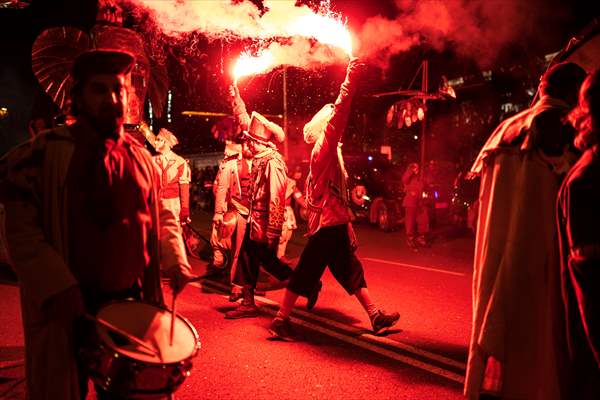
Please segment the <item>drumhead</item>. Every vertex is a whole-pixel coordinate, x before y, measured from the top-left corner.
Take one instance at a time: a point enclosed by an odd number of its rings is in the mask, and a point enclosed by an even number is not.
[[[97,317],[142,341],[146,346],[136,343],[117,333],[101,324],[97,323],[97,330],[103,342],[118,353],[143,362],[164,364],[180,362],[195,355],[198,348],[198,339],[195,330],[186,320],[176,315],[172,346],[170,342],[171,312],[152,305],[135,301],[109,303],[99,311]]]

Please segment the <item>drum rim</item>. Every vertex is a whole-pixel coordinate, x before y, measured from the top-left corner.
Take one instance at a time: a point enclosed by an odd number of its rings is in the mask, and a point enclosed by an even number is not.
[[[194,338],[194,347],[190,355],[178,361],[168,363],[164,362],[144,361],[136,359],[111,346],[103,341],[100,346],[106,348],[119,354],[119,357],[123,357],[137,363],[144,363],[152,365],[164,365],[164,366],[181,364],[190,359],[195,357],[201,348],[201,344],[197,330],[189,320],[176,312],[175,315],[182,320],[191,331]],[[101,310],[113,304],[132,303],[139,303],[160,309],[164,311],[171,312],[165,305],[159,305],[132,298],[117,300],[113,300],[102,305],[95,315],[98,316]],[[99,324],[95,323],[96,330],[98,330]]]

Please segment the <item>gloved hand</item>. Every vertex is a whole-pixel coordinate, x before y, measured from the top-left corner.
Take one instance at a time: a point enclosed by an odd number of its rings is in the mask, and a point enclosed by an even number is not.
[[[336,118],[333,118],[329,121],[335,126],[345,127],[352,98],[358,87],[366,69],[366,64],[359,61],[359,59],[355,57],[350,60],[347,69],[346,77],[340,88],[340,91],[338,97],[335,102],[336,109],[340,116]]]
[[[230,85],[228,90],[229,94],[229,98],[231,105],[233,114],[236,119],[239,126],[241,130],[247,130],[250,122],[250,117],[247,112],[245,104],[242,98],[236,85]]]
[[[233,84],[231,84],[228,89],[229,97],[232,99],[230,100],[234,100],[239,97],[240,97],[239,89],[238,89],[237,85]]]
[[[366,65],[363,61],[362,63],[359,58],[355,57],[349,61],[347,68],[346,77],[343,85],[348,86],[348,89],[356,87],[360,82],[366,71]]]
[[[224,214],[220,213],[215,213],[213,217],[213,224],[214,224],[218,227],[222,225],[224,221]]]

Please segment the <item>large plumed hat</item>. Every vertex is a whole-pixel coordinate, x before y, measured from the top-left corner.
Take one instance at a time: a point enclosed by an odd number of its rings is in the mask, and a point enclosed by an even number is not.
[[[173,147],[179,143],[178,139],[177,138],[173,133],[168,130],[164,128],[161,128],[157,136],[157,137],[161,137],[170,147]]]
[[[311,120],[304,126],[303,131],[304,139],[306,143],[310,144],[315,143],[324,132],[327,125],[332,116],[334,108],[334,105],[330,103],[325,105],[322,109],[315,114]]]
[[[135,60],[134,56],[127,52],[115,50],[91,50],[83,53],[75,59],[71,71],[71,75],[75,82],[81,82],[93,75],[100,74],[108,74],[113,75],[126,74],[130,72],[134,64]]]
[[[285,139],[285,133],[281,127],[275,123],[272,122],[258,112],[252,111],[251,117],[248,130],[245,134],[246,137],[264,144],[268,144],[268,142],[279,143],[283,142]]]

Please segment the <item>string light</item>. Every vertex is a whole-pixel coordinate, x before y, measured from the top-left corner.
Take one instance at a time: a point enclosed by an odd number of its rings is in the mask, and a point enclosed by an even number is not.
[[[153,130],[153,110],[152,103],[150,102],[148,103],[149,107],[148,110],[149,122],[149,126],[150,130]]]
[[[170,123],[172,122],[172,114],[171,116],[172,108],[172,93],[170,89],[167,94],[167,122]]]

